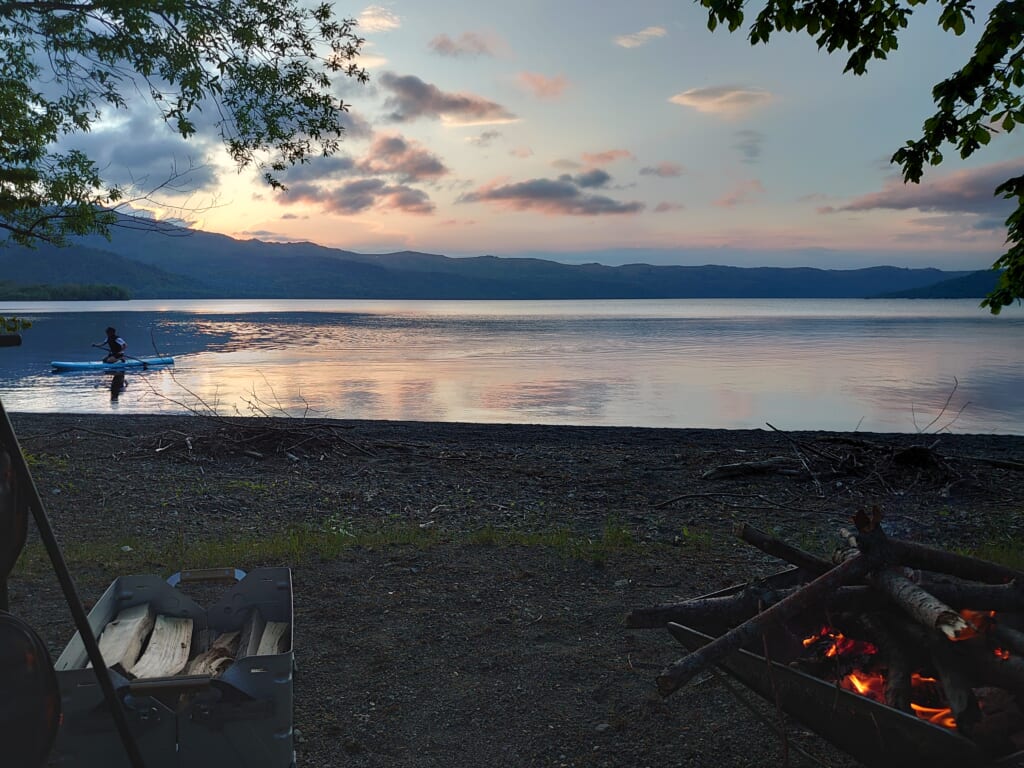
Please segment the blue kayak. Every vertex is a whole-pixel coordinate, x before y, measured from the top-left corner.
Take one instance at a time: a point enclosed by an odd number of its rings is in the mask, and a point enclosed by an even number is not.
[[[153,366],[172,365],[175,360],[171,357],[152,357],[144,358],[126,359],[122,361],[111,363],[107,363],[100,361],[80,361],[76,362],[60,361],[51,361],[51,366],[56,370],[93,370],[112,371],[141,368],[146,368]]]

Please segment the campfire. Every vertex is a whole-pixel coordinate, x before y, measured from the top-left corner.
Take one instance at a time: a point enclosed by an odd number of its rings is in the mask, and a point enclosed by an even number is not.
[[[766,579],[686,601],[633,610],[626,618],[628,628],[664,627],[692,652],[665,669],[656,680],[661,694],[668,697],[709,665],[718,665],[868,765],[898,765],[897,757],[928,765],[1017,765],[1024,764],[1024,574],[1006,566],[887,537],[878,509],[855,514],[853,530],[840,530],[841,545],[828,562],[747,525],[736,527],[741,539],[796,566]]]

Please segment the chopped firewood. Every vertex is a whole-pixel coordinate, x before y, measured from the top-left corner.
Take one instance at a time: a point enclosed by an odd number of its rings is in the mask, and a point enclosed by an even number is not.
[[[236,658],[240,659],[249,656],[258,655],[260,642],[266,622],[259,610],[254,607],[242,627],[238,649]]]
[[[266,623],[257,650],[257,655],[276,655],[286,650],[287,640],[286,633],[289,627],[288,622],[276,622],[272,621]]]
[[[135,678],[148,678],[172,676],[182,671],[188,662],[192,636],[193,622],[192,618],[177,618],[158,615],[147,648],[140,659],[129,671]]]
[[[234,661],[239,644],[240,632],[236,631],[221,634],[214,641],[208,650],[192,659],[186,667],[185,674],[190,675],[206,675],[217,676]]]
[[[155,616],[149,604],[141,604],[120,611],[116,618],[106,625],[99,639],[99,648],[105,663],[109,667],[118,666],[125,670],[130,670],[138,661],[142,648],[154,625]]]

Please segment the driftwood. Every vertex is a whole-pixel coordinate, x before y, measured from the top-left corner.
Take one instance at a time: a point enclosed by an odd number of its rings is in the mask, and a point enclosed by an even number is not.
[[[154,626],[155,617],[150,605],[148,603],[121,610],[115,619],[109,622],[103,630],[98,642],[100,651],[107,667],[119,666],[122,670],[130,670],[138,660],[146,640]]]
[[[701,477],[705,480],[715,480],[732,477],[772,473],[787,475],[806,475],[806,470],[800,467],[799,463],[787,457],[772,457],[767,459],[721,465],[705,472]]]
[[[192,618],[177,618],[159,615],[156,620],[148,645],[143,655],[129,671],[135,678],[146,678],[172,676],[182,671],[188,662],[192,636],[193,622]]]

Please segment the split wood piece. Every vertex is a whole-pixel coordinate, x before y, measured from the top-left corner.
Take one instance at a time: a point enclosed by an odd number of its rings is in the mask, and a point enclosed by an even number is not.
[[[249,656],[258,655],[259,645],[266,623],[259,609],[253,608],[243,625],[241,632],[239,645],[236,658],[240,659]]]
[[[286,633],[289,627],[288,622],[276,622],[272,621],[266,623],[258,646],[257,655],[275,655],[286,651],[287,640]]]
[[[98,642],[100,651],[107,667],[119,666],[124,670],[130,670],[138,660],[146,640],[154,626],[155,617],[150,604],[146,603],[121,610],[115,619],[109,622],[103,630]]]
[[[214,641],[208,650],[200,654],[191,660],[186,667],[185,674],[190,675],[203,675],[218,676],[228,666],[233,663],[238,649],[240,634],[239,630],[220,634]]]
[[[831,569],[833,564],[824,559],[808,553],[746,523],[740,523],[735,526],[734,532],[739,538],[765,552],[818,576]]]
[[[193,618],[178,618],[158,615],[147,648],[140,659],[129,671],[135,678],[147,678],[164,677],[176,675],[184,669],[188,661],[191,644],[193,625]]]
[[[787,475],[806,475],[805,469],[799,467],[799,463],[787,457],[773,457],[762,460],[721,465],[703,473],[701,478],[705,480],[715,480],[732,477],[772,473]]]
[[[873,568],[874,561],[866,555],[858,554],[804,586],[791,595],[669,666],[657,678],[658,689],[662,696],[668,696],[691,679],[702,669],[719,661],[724,657],[754,639],[773,623],[784,621],[792,616],[820,603],[825,596],[845,584],[862,579]],[[677,625],[669,624],[670,632]]]
[[[683,624],[715,623],[730,626],[743,621],[795,591],[795,589],[777,590],[768,589],[758,584],[753,584],[732,595],[696,598],[679,603],[665,604],[632,610],[625,618],[625,627],[634,629],[651,628],[662,628],[671,622]]]
[[[907,578],[898,568],[886,567],[875,571],[870,578],[872,585],[884,594],[916,621],[929,628],[938,630],[951,640],[956,640],[972,629],[959,613]]]

